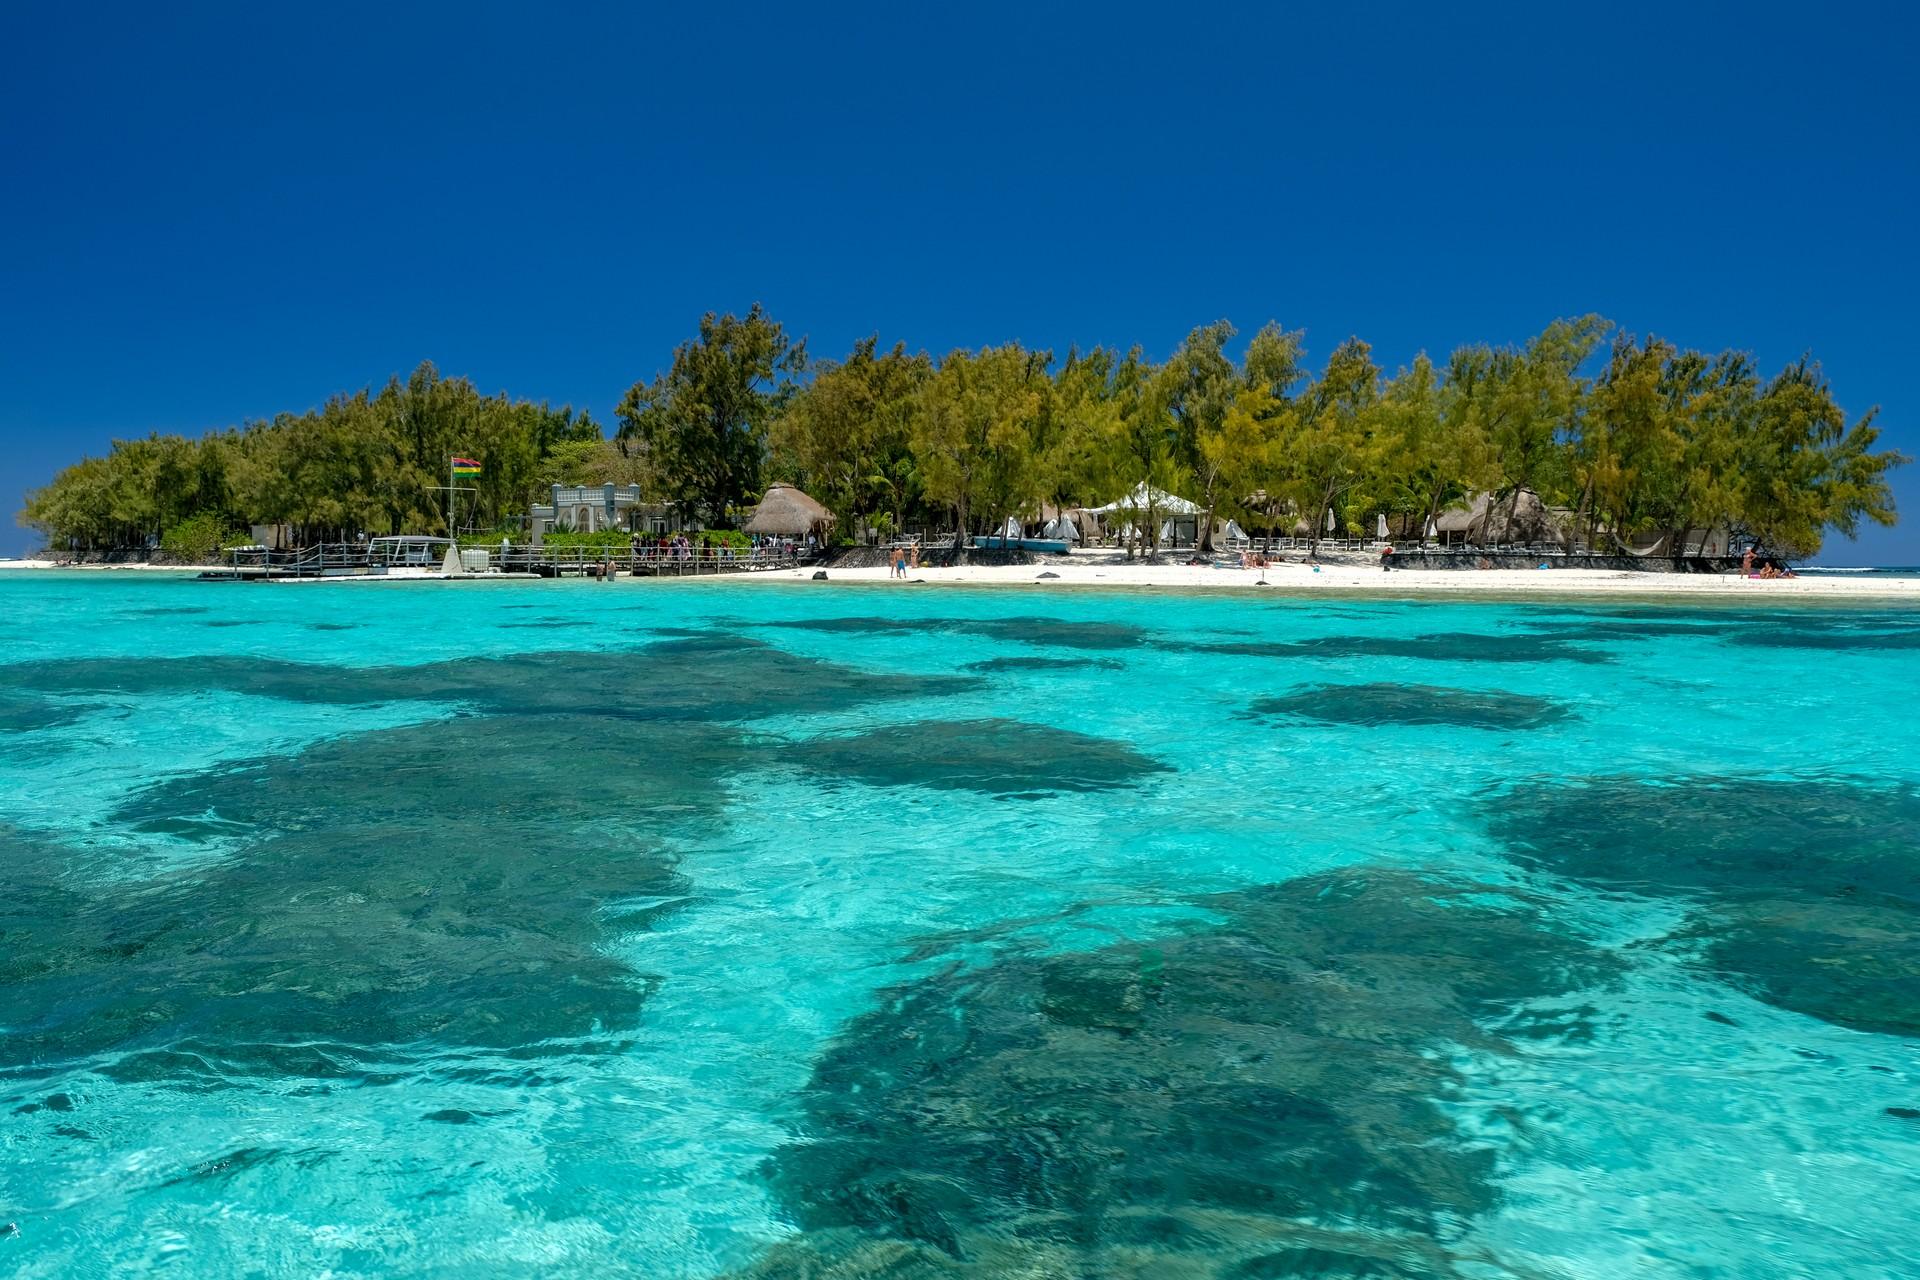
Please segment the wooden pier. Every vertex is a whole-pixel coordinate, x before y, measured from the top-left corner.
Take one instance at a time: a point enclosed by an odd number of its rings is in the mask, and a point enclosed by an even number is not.
[[[229,565],[201,573],[202,579],[253,581],[383,577],[399,580],[416,580],[586,577],[682,577],[774,571],[799,567],[804,557],[799,552],[768,549],[737,551],[730,548],[645,548],[611,551],[583,548],[552,548],[510,545],[505,548],[461,547],[459,572],[449,573],[443,568],[444,540],[436,547],[419,544],[397,547],[372,543],[327,543],[290,551],[236,549]]]

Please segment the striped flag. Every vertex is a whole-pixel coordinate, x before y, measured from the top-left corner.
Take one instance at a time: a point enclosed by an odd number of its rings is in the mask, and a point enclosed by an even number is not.
[[[456,457],[451,460],[452,464],[452,474],[459,476],[478,476],[481,471],[481,465],[478,461]]]

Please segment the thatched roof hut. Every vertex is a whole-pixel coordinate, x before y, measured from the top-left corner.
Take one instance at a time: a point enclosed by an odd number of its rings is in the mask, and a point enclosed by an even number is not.
[[[1466,542],[1484,546],[1507,542],[1541,542],[1559,539],[1573,518],[1570,512],[1547,506],[1532,490],[1524,489],[1495,503],[1493,495],[1485,492],[1476,493],[1465,507],[1453,506],[1439,513],[1435,520],[1436,532],[1443,536],[1463,536]]]
[[[778,537],[803,538],[809,534],[819,535],[822,539],[835,518],[831,512],[804,492],[788,484],[777,483],[769,486],[751,518],[744,527],[746,533]]]

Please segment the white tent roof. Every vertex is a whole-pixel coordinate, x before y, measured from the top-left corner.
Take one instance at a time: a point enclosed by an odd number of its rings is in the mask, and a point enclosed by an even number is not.
[[[1047,538],[1075,542],[1080,542],[1082,536],[1078,527],[1070,518],[1063,514],[1047,524],[1043,532]]]
[[[1008,539],[1020,539],[1023,535],[1023,530],[1020,522],[1017,518],[1009,516],[1000,534]]]
[[[1190,501],[1154,488],[1143,482],[1124,498],[1102,507],[1093,509],[1096,513],[1106,514],[1119,511],[1134,512],[1144,512],[1150,507],[1158,513],[1185,516],[1198,514],[1201,509]]]

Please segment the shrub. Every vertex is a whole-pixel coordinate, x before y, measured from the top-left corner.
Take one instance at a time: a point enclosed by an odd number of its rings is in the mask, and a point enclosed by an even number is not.
[[[182,563],[209,563],[226,546],[246,543],[246,536],[232,529],[224,518],[212,512],[199,512],[177,523],[165,531],[160,542],[160,549],[167,559]]]
[[[543,534],[542,545],[546,547],[567,549],[624,550],[629,548],[633,535],[627,531],[615,529],[586,533],[553,531]]]

